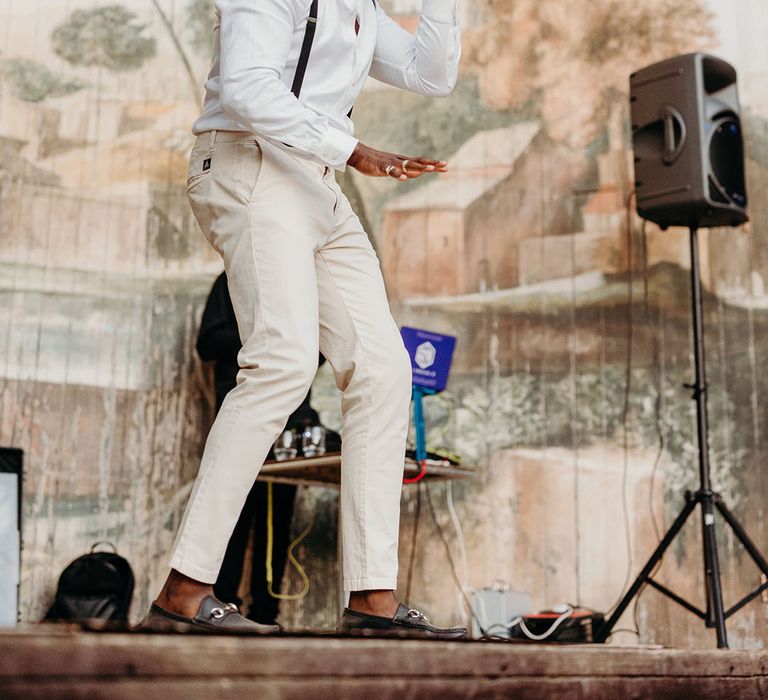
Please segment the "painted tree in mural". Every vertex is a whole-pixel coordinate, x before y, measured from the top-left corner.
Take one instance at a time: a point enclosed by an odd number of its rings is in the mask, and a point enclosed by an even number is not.
[[[465,35],[464,67],[478,76],[482,98],[496,109],[523,110],[534,106],[551,137],[577,147],[586,145],[600,133],[607,118],[607,112],[617,95],[626,93],[629,74],[640,67],[672,55],[700,49],[712,43],[711,16],[703,0],[595,0],[584,6],[584,11],[572,3],[542,2],[535,0],[476,0],[478,15],[489,19],[486,23]]]
[[[146,34],[146,25],[139,22],[135,13],[120,5],[109,5],[92,9],[74,11],[67,20],[53,31],[51,39],[54,51],[63,59],[74,66],[104,68],[116,72],[133,70],[139,68],[156,53],[156,40]]]
[[[83,88],[84,84],[76,78],[68,78],[53,71],[45,65],[29,59],[21,58],[15,58],[7,61],[3,67],[3,74],[10,82],[17,97],[28,102],[39,102],[49,97],[55,97],[70,94]]]

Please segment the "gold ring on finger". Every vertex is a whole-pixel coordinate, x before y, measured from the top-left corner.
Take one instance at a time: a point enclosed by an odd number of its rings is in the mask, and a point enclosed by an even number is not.
[[[404,172],[407,171],[407,166],[410,161],[408,159],[404,159],[402,163],[402,169]]]
[[[385,169],[386,176],[387,175],[391,175],[391,173],[395,168],[395,166],[391,164],[389,164]]]

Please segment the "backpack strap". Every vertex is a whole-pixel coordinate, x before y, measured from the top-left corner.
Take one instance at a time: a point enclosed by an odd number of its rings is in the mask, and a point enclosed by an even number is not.
[[[293,94],[298,98],[300,94],[308,63],[315,34],[318,14],[318,8],[319,0],[312,0],[303,41],[292,87]]]

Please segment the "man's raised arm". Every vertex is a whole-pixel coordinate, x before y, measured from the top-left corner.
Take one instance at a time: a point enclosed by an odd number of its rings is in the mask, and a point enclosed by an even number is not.
[[[408,32],[395,22],[377,4],[378,38],[370,75],[376,79],[396,87],[420,94],[438,97],[449,95],[456,86],[461,49],[460,44],[460,34],[457,17],[457,0],[423,0],[419,26],[415,35]]]

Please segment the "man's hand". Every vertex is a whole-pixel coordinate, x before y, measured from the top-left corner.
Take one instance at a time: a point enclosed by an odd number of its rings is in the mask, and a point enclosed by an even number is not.
[[[429,172],[442,173],[447,172],[447,162],[420,157],[407,156],[380,151],[359,143],[346,163],[365,175],[375,177],[391,177],[403,181],[415,178]]]

